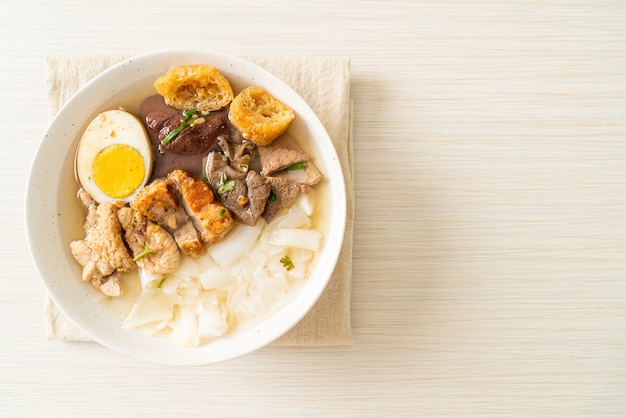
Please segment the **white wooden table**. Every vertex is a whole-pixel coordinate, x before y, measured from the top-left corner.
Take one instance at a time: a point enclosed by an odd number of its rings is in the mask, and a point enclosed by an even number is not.
[[[38,2],[6,2],[1,5],[0,115],[2,120],[0,250],[0,416],[424,416],[624,416],[626,412],[626,2],[615,1],[301,1],[166,2],[162,1]],[[47,122],[43,61],[47,52],[149,50],[182,46],[201,47],[236,54],[339,54],[352,56],[356,208],[352,306],[354,345],[345,347],[305,348],[272,347],[218,366],[177,369],[136,362],[92,343],[63,343],[46,340],[42,312],[44,293],[28,253],[24,231],[23,200],[29,166]]]

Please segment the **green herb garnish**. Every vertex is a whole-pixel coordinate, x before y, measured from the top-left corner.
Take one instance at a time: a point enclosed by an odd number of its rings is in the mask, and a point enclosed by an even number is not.
[[[186,123],[184,123],[180,125],[177,128],[172,131],[161,141],[162,145],[166,145],[167,144],[173,139],[184,129],[190,125]]]
[[[276,194],[272,191],[271,190],[267,200],[271,202],[276,200],[277,198]]]
[[[287,170],[295,170],[302,169],[306,168],[306,162],[300,162],[287,167]]]
[[[133,261],[137,261],[143,257],[149,254],[153,254],[154,252],[155,251],[151,249],[147,243],[143,251],[136,255],[133,259]]]
[[[223,209],[219,212],[219,216],[222,217],[225,215],[226,211],[227,210]]]
[[[162,287],[166,279],[164,278],[163,277],[156,287],[158,289]]]
[[[188,121],[191,117],[197,113],[198,112],[194,109],[187,109],[183,111],[183,117],[181,120],[182,123],[184,123]]]
[[[294,264],[290,258],[290,257],[286,255],[280,259],[281,264],[284,266],[287,271],[293,270],[295,268]]]
[[[175,129],[168,134],[161,142],[162,145],[165,145],[175,138],[181,131],[190,126],[197,120],[205,117],[206,116],[201,114],[196,117],[197,111],[192,109],[188,109],[183,112],[183,117],[181,120],[181,124]]]
[[[223,195],[222,194],[230,191],[233,190],[236,181],[232,180],[225,183],[224,183],[218,188],[217,192],[219,195]]]

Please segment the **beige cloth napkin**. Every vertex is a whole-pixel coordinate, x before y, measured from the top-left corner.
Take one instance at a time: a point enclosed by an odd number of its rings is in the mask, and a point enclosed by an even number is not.
[[[345,177],[348,200],[347,226],[342,251],[336,268],[327,288],[313,309],[293,329],[272,344],[277,345],[343,345],[352,343],[350,312],[354,208],[352,146],[352,120],[350,94],[350,59],[346,57],[320,56],[243,56],[248,60],[270,71],[289,85],[304,98],[317,114],[331,136],[341,161]],[[59,109],[79,87],[105,69],[134,55],[130,53],[109,53],[105,54],[55,54],[46,57],[46,82],[48,97],[49,118],[53,117]],[[50,298],[46,296],[44,311],[48,339],[72,341],[91,341],[88,337],[66,318]]]

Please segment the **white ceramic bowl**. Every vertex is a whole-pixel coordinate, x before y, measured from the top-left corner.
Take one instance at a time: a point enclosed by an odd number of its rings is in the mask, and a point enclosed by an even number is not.
[[[175,365],[197,365],[221,362],[249,353],[270,343],[288,331],[308,313],[324,290],[334,270],[343,240],[346,218],[346,202],[344,178],[336,151],[328,134],[319,119],[305,101],[286,84],[262,68],[239,58],[219,53],[194,50],[169,50],[144,54],[122,62],[106,70],[81,88],[61,109],[44,134],[32,164],[28,182],[25,209],[27,236],[33,260],[47,292],[63,313],[86,334],[104,346],[132,357],[155,363]],[[77,185],[74,180],[74,156],[78,141],[87,124],[99,112],[120,106],[136,112],[142,99],[156,93],[152,83],[173,65],[202,63],[215,66],[230,80],[235,92],[248,85],[260,85],[293,108],[297,116],[289,129],[295,138],[306,138],[316,164],[326,178],[328,199],[324,203],[329,218],[323,248],[318,257],[316,269],[296,298],[255,325],[232,333],[196,348],[183,348],[167,338],[147,336],[144,332],[124,329],[122,321],[110,308],[99,302],[94,288],[81,280],[81,269],[68,250],[69,241],[78,238],[72,234],[84,221],[84,211],[76,199]]]

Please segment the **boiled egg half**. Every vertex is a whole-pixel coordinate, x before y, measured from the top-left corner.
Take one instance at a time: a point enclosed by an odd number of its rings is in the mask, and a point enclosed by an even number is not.
[[[146,184],[151,174],[153,160],[152,151],[148,134],[145,128],[139,119],[129,112],[121,110],[107,110],[99,114],[90,122],[82,136],[78,146],[76,157],[76,175],[83,189],[90,194],[93,199],[99,203],[120,201],[129,202]]]

